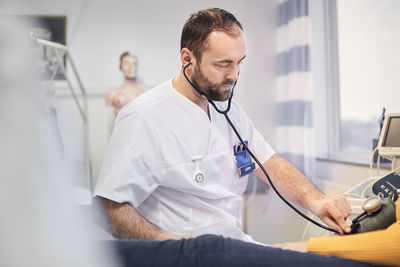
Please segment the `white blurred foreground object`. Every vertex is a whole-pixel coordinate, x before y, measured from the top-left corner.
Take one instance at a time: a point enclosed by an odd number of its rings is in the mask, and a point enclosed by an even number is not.
[[[55,78],[58,73],[61,73],[65,80],[81,119],[83,132],[82,133],[83,141],[81,146],[83,154],[82,162],[78,162],[77,167],[82,167],[79,165],[83,165],[83,170],[82,170],[84,182],[89,184],[80,189],[86,189],[88,186],[90,191],[86,193],[90,197],[93,190],[93,186],[91,174],[89,146],[90,140],[89,141],[88,122],[88,105],[86,92],[74,63],[67,47],[63,45],[45,40],[37,38],[37,32],[30,32],[31,37],[33,42],[32,46],[36,49],[50,51],[54,54],[56,59],[52,65],[52,71],[50,78],[47,82],[49,87],[52,87]],[[63,59],[64,57],[73,71],[67,73],[65,64]],[[37,61],[41,59],[34,55],[34,65],[37,71],[38,67]],[[54,108],[55,115],[54,117],[57,122],[57,112]],[[76,82],[74,84],[71,78],[74,78]],[[39,75],[39,71],[35,72]]]
[[[90,219],[83,219],[79,217],[74,202],[73,188],[68,179],[69,174],[65,172],[66,168],[61,166],[62,161],[57,160],[57,142],[49,120],[49,115],[43,107],[39,94],[39,89],[33,76],[32,65],[31,44],[27,32],[24,27],[18,27],[9,19],[0,18],[0,98],[0,121],[1,125],[0,138],[1,149],[0,154],[1,165],[0,172],[0,208],[1,212],[0,229],[0,266],[38,266],[42,267],[53,266],[118,266],[114,261],[112,256],[95,242],[94,230],[96,227]]]

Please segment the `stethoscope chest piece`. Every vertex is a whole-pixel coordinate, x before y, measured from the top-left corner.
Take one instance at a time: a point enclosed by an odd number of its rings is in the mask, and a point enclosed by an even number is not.
[[[363,210],[369,215],[377,211],[381,208],[382,204],[382,203],[381,199],[377,196],[373,196],[365,201],[362,207]]]

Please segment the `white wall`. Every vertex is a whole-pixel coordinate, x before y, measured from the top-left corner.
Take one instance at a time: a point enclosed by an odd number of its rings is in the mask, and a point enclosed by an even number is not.
[[[5,15],[67,15],[67,43],[89,97],[89,109],[90,143],[94,177],[97,177],[107,144],[110,130],[111,109],[104,106],[104,96],[108,89],[122,82],[122,77],[118,68],[120,54],[127,49],[133,52],[139,57],[139,77],[146,86],[154,86],[170,78],[180,70],[179,57],[180,33],[183,25],[188,16],[199,9],[211,7],[220,7],[231,11],[243,23],[248,42],[248,53],[236,91],[235,98],[242,105],[261,132],[271,144],[275,145],[274,114],[274,100],[275,96],[273,71],[274,61],[272,57],[275,47],[274,25],[276,0],[264,1],[260,0],[248,1],[243,0],[195,1],[176,0],[166,1],[150,0],[146,1],[76,0],[65,1],[57,0],[3,0],[0,4],[0,14]],[[57,101],[61,106],[64,101],[62,112],[71,116],[68,123],[76,121],[76,126],[69,125],[70,132],[63,134],[71,140],[68,145],[76,146],[75,140],[81,140],[78,131],[73,129],[80,127],[78,114],[64,93],[58,94],[62,100]],[[57,83],[57,88],[65,87],[64,83]],[[77,154],[71,153],[73,159]]]
[[[247,56],[242,68],[238,85],[238,89],[235,93],[236,98],[243,107],[258,129],[272,146],[275,146],[275,98],[276,94],[275,85],[276,28],[276,18],[277,0],[252,0],[252,1],[242,1],[242,8],[239,17],[244,26],[244,30],[247,37]]]

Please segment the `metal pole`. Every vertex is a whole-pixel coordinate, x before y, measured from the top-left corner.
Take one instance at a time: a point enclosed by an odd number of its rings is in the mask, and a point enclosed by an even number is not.
[[[92,193],[93,191],[93,184],[91,171],[90,158],[90,142],[89,138],[88,115],[88,104],[86,92],[80,78],[77,70],[70,54],[67,47],[61,44],[56,43],[36,38],[37,43],[41,44],[41,45],[54,48],[55,53],[58,59],[58,65],[56,69],[60,68],[65,77],[67,83],[80,114],[83,121],[83,135],[84,146],[83,150],[85,163],[85,173],[89,183],[89,188]],[[83,107],[81,105],[70,81],[68,78],[65,67],[64,67],[62,58],[58,50],[66,51],[66,56],[71,66],[81,92],[82,93]],[[55,79],[55,74],[53,73],[51,80]]]
[[[68,85],[74,100],[77,106],[82,118],[85,124],[87,121],[86,115],[85,113],[83,108],[82,108],[76,95],[72,85],[69,79],[64,66],[62,63],[62,58],[59,53],[57,49],[56,51],[55,49],[56,55],[59,61],[59,65],[63,74],[65,75],[65,79]]]
[[[85,124],[84,125],[84,140],[85,150],[84,152],[87,165],[86,167],[87,177],[89,177],[89,184],[91,192],[93,192],[93,180],[91,172],[90,159],[90,142],[89,138],[88,115],[88,104],[86,92],[84,88],[80,78],[77,70],[70,54],[68,53],[67,52],[67,56],[71,65],[72,69],[75,74],[77,81],[82,93],[83,99],[83,109],[87,119]]]

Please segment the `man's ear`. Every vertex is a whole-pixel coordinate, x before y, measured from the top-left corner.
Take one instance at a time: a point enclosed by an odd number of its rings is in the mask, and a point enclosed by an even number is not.
[[[181,51],[181,62],[183,66],[189,65],[188,64],[193,62],[194,56],[192,52],[187,48],[183,48]]]

